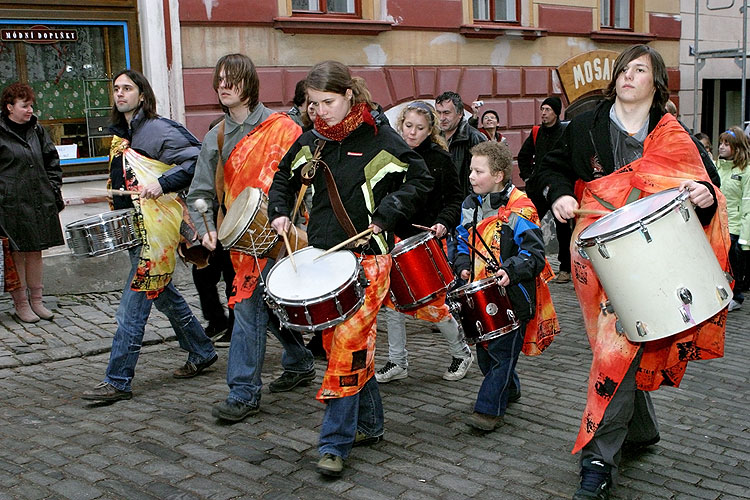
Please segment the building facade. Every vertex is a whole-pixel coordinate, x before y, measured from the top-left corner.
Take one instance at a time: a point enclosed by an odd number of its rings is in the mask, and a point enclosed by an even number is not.
[[[668,65],[673,101],[682,101],[680,64],[683,27],[679,0],[173,0],[59,0],[55,3],[38,0],[0,2],[0,20],[5,28],[23,30],[38,24],[53,29],[77,29],[77,42],[56,42],[43,47],[22,41],[0,41],[0,84],[24,78],[41,91],[37,95],[45,125],[64,131],[57,135],[62,146],[69,141],[67,124],[73,123],[89,134],[79,144],[76,160],[99,156],[106,147],[88,127],[97,125],[101,109],[111,106],[101,89],[111,75],[126,65],[144,71],[156,90],[160,113],[183,122],[201,139],[212,120],[221,114],[210,77],[217,59],[228,53],[239,52],[249,55],[257,66],[261,81],[261,100],[274,110],[290,109],[295,85],[315,62],[337,59],[365,78],[375,100],[387,110],[414,99],[430,99],[447,90],[457,91],[468,106],[477,99],[499,114],[501,130],[515,155],[539,118],[539,105],[549,95],[560,95],[568,112],[584,108],[579,104],[591,99],[609,81],[612,56],[633,43],[649,43],[660,51]],[[90,27],[82,22],[120,22],[117,40],[112,28]],[[84,39],[98,40],[95,47],[82,43]],[[34,70],[39,57],[48,62]]]

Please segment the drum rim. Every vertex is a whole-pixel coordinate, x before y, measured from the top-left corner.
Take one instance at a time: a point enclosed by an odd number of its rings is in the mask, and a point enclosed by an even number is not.
[[[132,208],[125,208],[101,213],[87,217],[68,223],[65,227],[66,231],[72,230],[86,229],[104,223],[122,219],[124,214],[125,218],[131,218],[135,216],[135,210]],[[86,222],[90,222],[87,224],[83,224]]]
[[[514,330],[520,327],[521,322],[517,320],[512,323],[491,332],[488,332],[483,335],[479,337],[465,337],[468,344],[473,345],[482,342],[488,341],[510,333]]]
[[[227,211],[221,226],[219,229],[217,236],[219,240],[225,248],[229,248],[235,244],[245,233],[253,221],[262,203],[264,192],[259,188],[252,186],[248,186],[239,194]],[[226,226],[226,216],[231,208],[236,203],[240,202],[241,198],[247,193],[248,198],[245,202],[241,212],[243,215],[247,213],[249,204],[253,199],[252,193],[257,191],[261,192],[257,203],[252,213],[242,228],[238,230],[239,224],[235,224],[229,231],[228,229],[229,234],[221,235],[222,231]]]
[[[391,257],[396,257],[401,255],[432,239],[435,239],[435,235],[429,231],[424,231],[424,232],[416,234],[397,243],[391,252]]]
[[[469,291],[474,291],[481,290],[490,286],[493,282],[497,284],[500,288],[505,288],[499,284],[499,278],[496,276],[490,276],[479,280],[475,281],[462,286],[452,291],[448,294],[448,297],[454,297],[459,296],[462,292]]]
[[[671,210],[680,205],[689,197],[689,193],[686,191],[679,193],[677,188],[671,188],[640,199],[628,204],[597,220],[581,231],[576,239],[575,244],[580,247],[589,247],[614,240],[639,230],[642,224],[646,225],[654,222],[669,214]],[[594,236],[585,237],[584,233],[593,228],[602,221],[621,210],[623,214],[628,209],[632,209],[645,200],[652,196],[663,195],[669,192],[678,192],[676,196],[659,208],[637,221],[633,222],[626,226],[604,233]]]

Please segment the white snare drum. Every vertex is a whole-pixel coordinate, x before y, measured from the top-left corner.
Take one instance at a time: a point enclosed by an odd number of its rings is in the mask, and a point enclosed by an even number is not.
[[[363,270],[357,258],[352,252],[344,250],[331,253],[313,262],[314,258],[322,254],[324,250],[312,247],[307,247],[293,253],[297,271],[294,270],[288,256],[276,263],[269,273],[266,282],[266,301],[285,327],[302,331],[323,330],[344,321],[354,314],[364,302],[365,294],[364,287],[366,282]]]
[[[104,213],[79,220],[66,225],[66,237],[68,245],[75,257],[89,257],[106,255],[141,244],[142,233],[137,228],[136,216],[134,209],[122,209]]]
[[[246,187],[234,201],[228,211],[218,232],[218,237],[224,247],[259,257],[276,258],[284,244],[270,225],[267,213],[268,198],[261,189],[254,187]],[[293,225],[289,238],[290,244],[293,250],[307,246],[307,236],[305,232]]]
[[[637,200],[601,218],[582,231],[576,241],[579,253],[590,261],[609,299],[609,304],[602,305],[603,310],[613,310],[618,318],[619,325],[630,341],[637,342],[656,340],[684,331],[710,318],[729,304],[732,294],[729,283],[708,241],[686,192],[681,193],[674,188]]]

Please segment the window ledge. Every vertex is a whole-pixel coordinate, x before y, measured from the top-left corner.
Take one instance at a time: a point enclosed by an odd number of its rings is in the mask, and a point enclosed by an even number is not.
[[[274,18],[274,28],[288,34],[326,34],[349,35],[369,35],[376,36],[383,32],[388,31],[392,29],[392,23],[385,21],[368,20],[344,18],[320,17],[295,16],[293,17],[280,17]]]
[[[592,31],[590,37],[592,40],[604,42],[625,43],[647,43],[657,39],[656,35],[648,33],[637,33],[629,31],[615,30],[600,30],[598,31]]]
[[[547,35],[547,30],[545,29],[505,24],[471,24],[460,26],[459,33],[468,38],[478,38],[489,39],[501,36],[512,36],[521,37],[527,40],[533,40]]]

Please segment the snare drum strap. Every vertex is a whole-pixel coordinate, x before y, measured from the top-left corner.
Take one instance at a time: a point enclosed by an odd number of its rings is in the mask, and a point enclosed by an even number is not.
[[[225,136],[225,126],[226,120],[222,120],[218,126],[217,142],[218,154],[218,158],[215,176],[215,189],[219,206],[217,217],[216,229],[218,230],[226,213],[226,208],[224,203],[225,199],[224,184],[224,162],[222,154]]]
[[[324,173],[329,197],[335,215],[339,223],[350,238],[356,235],[357,232],[342,202],[332,174],[328,166],[321,162],[321,167]]]

